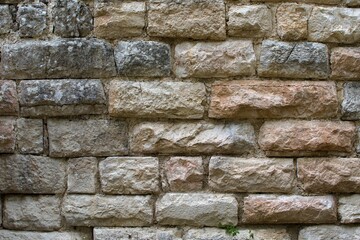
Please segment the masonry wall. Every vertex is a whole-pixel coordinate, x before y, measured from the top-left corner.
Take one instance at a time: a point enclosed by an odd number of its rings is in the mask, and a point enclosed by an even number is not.
[[[359,143],[360,93],[360,0],[305,0],[299,1],[243,0],[182,0],[110,1],[51,0],[35,1],[0,0],[0,239],[22,240],[29,239],[48,240],[128,239],[175,240],[235,239],[242,240],[360,240],[360,147]]]

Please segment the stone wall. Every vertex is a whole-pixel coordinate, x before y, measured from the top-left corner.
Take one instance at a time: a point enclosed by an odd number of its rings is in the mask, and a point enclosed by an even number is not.
[[[360,240],[360,148],[359,139],[360,101],[360,36],[360,0],[150,0],[145,1],[95,0],[46,0],[36,1],[0,0],[0,239],[23,240],[90,240],[122,239],[151,240],[330,240]],[[233,238],[226,232],[237,228],[239,232]]]

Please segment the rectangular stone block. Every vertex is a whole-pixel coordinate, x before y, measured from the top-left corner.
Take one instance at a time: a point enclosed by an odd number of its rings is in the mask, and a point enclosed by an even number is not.
[[[10,79],[68,78],[99,78],[112,77],[116,75],[116,70],[113,50],[110,44],[100,40],[94,39],[60,39],[52,41],[38,41],[34,40],[12,44],[5,44],[2,49],[1,55],[2,65],[2,77]]]
[[[151,157],[110,157],[100,162],[99,167],[101,186],[102,191],[107,194],[146,194],[157,193],[159,190],[159,163],[157,158]]]
[[[44,138],[43,119],[33,119],[17,118],[17,127],[16,136],[17,146],[18,150],[22,153],[39,154],[43,153],[44,147]]]
[[[106,226],[110,227],[121,226],[147,226],[152,223],[153,213],[151,196],[111,196],[89,195],[67,195],[64,200],[63,204],[62,211],[67,223],[72,226]]]
[[[284,193],[289,192],[294,188],[295,170],[292,159],[273,159],[251,158],[250,159],[231,157],[211,157],[209,165],[209,186],[213,191],[224,192],[263,192]]]
[[[191,77],[202,78],[225,77],[255,75],[256,59],[252,42],[247,40],[229,40],[224,42],[186,42],[176,45],[175,50],[175,74],[179,77],[184,78]]]
[[[244,207],[243,220],[245,223],[258,224],[276,224],[303,223],[307,224],[316,223],[316,224],[323,223],[335,223],[337,219],[336,204],[334,198],[331,196],[298,196],[294,195],[290,196],[282,195],[250,195],[244,198]]]
[[[0,35],[6,34],[10,32],[12,28],[13,24],[12,16],[8,5],[1,5],[0,8]],[[0,1],[0,3],[4,3],[4,1]],[[6,4],[6,1],[5,2]]]
[[[322,156],[331,154],[340,155],[344,155],[352,151],[355,138],[355,127],[352,122],[336,121],[323,121],[315,120],[311,121],[291,120],[277,121],[265,122],[260,129],[259,138],[259,144],[261,149],[269,156]]]
[[[172,225],[203,226],[213,226],[217,227],[220,225],[224,225],[228,224],[237,225],[238,219],[238,203],[234,196],[222,194],[200,193],[167,193],[156,201],[156,219],[160,225]]]
[[[66,161],[62,159],[55,159],[41,156],[23,155],[0,155],[0,193],[41,194],[46,194],[63,193],[65,189],[66,165]]]
[[[173,118],[196,119],[202,118],[205,110],[204,109],[203,103],[206,99],[206,94],[205,85],[201,83],[173,82],[148,82],[120,81],[115,81],[110,82],[109,95],[109,112],[111,116],[120,117],[132,117],[143,118],[156,117]]]
[[[55,240],[91,240],[91,234],[87,233],[79,232],[69,232],[71,231],[63,232],[44,232],[22,231],[16,231],[4,230],[0,230],[0,239],[9,240],[30,240],[34,239],[39,240],[50,240],[48,239]]]
[[[18,98],[16,89],[16,85],[15,81],[4,80],[0,80],[0,115],[17,115],[19,109]]]
[[[360,0],[344,0],[344,1],[347,6],[354,7],[359,7],[360,5]]]
[[[147,33],[151,36],[178,38],[206,39],[217,40],[224,40],[226,36],[225,4],[223,0],[214,0],[210,1],[206,0],[184,0],[180,1],[172,0],[150,0],[148,8],[148,20]]]
[[[360,80],[360,47],[339,47],[337,48],[333,48],[331,52],[331,64],[332,72],[331,77],[336,79],[343,80]]]
[[[338,110],[337,90],[334,82],[306,81],[257,81],[246,80],[242,81],[229,81],[217,82],[212,85],[209,115],[210,118],[308,118],[327,118],[336,117]]]
[[[57,230],[61,228],[61,222],[60,207],[61,199],[56,196],[45,195],[35,196],[27,195],[23,196],[19,195],[6,195],[4,202],[4,227],[8,229],[23,230],[37,230],[50,231]]]
[[[181,234],[181,230],[176,228],[94,228],[94,240],[98,240],[121,239],[150,240],[182,240]]]
[[[300,230],[299,235],[299,240],[327,240],[331,239],[342,240],[348,240],[350,239],[355,240],[359,240],[360,238],[360,227],[354,226],[347,226],[341,225],[343,226],[329,225],[322,225],[318,226],[314,226],[306,227]]]
[[[338,210],[340,218],[341,223],[346,223],[344,224],[351,223],[359,223],[360,221],[360,196],[359,194],[355,194],[353,195],[347,196],[343,196],[339,198],[339,203]]]
[[[71,157],[94,156],[104,156],[121,155],[127,153],[127,125],[124,121],[104,120],[77,120],[55,119],[49,119],[48,124],[49,144],[50,156],[55,157]]]
[[[343,193],[360,192],[360,159],[356,158],[303,158],[297,160],[297,175],[302,187],[306,192],[315,193],[328,193],[339,192]]]
[[[16,123],[15,119],[9,118],[0,118],[0,153],[13,153],[15,150],[15,138],[16,140],[15,127]]]
[[[360,97],[359,99],[360,93],[360,83],[358,82],[348,82],[344,84],[343,91],[343,101],[341,105],[342,107],[342,119],[349,120],[356,120],[360,119]]]
[[[17,21],[19,24],[19,35],[22,37],[38,37],[46,33],[47,27],[47,4],[41,3],[24,4],[20,5],[17,12]]]
[[[81,158],[72,158],[68,160],[67,175],[68,173],[67,188],[67,193],[85,193],[94,194],[96,191],[97,180],[98,162],[95,157],[85,157]]]
[[[199,122],[144,122],[136,124],[132,129],[130,136],[130,149],[135,153],[146,153],[179,154],[183,153],[188,154],[214,154],[241,154],[248,153],[254,150],[255,146],[255,139],[253,125],[244,122],[236,123],[213,123],[201,121]]]
[[[327,42],[344,43],[356,43],[360,41],[360,27],[359,23],[360,13],[360,9],[354,8],[327,7],[314,7],[310,17],[308,26],[309,34],[308,39],[311,41]]]
[[[265,40],[262,44],[260,56],[260,64],[258,70],[259,75],[262,77],[298,78],[309,79],[307,78],[326,79],[328,76],[330,71],[328,57],[328,49],[326,45],[320,43],[304,42],[283,42],[271,40]]]
[[[24,116],[53,116],[95,114],[101,114],[106,112],[106,98],[102,84],[100,80],[67,79],[65,80],[31,80],[21,81],[19,85],[19,95],[21,110],[21,114]]]

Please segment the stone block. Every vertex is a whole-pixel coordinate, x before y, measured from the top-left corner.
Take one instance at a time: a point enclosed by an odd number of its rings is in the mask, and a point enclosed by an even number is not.
[[[67,188],[67,193],[86,193],[93,194],[96,192],[97,178],[98,163],[96,157],[85,157],[81,158],[72,158],[68,160],[67,175],[68,173]]]
[[[19,33],[21,37],[37,37],[42,35],[46,32],[47,28],[47,6],[43,3],[34,3],[30,4],[24,4],[19,6],[17,14],[17,20],[19,24]]]
[[[355,240],[359,240],[360,238],[360,227],[352,226],[347,226],[325,225],[322,225],[318,226],[314,226],[306,227],[300,230],[299,235],[299,240],[327,240],[331,239],[342,240],[348,240],[350,239]]]
[[[9,118],[2,117],[1,119],[0,117],[0,153],[12,153],[15,151],[15,147],[16,137],[15,130],[16,120]]]
[[[15,81],[4,80],[0,80],[0,115],[17,115],[19,109],[18,98],[16,89],[16,85]]]
[[[147,240],[154,239],[159,240],[182,240],[181,233],[181,229],[171,228],[94,228],[94,240],[99,240],[120,239],[124,239]]]
[[[332,72],[331,77],[336,79],[343,80],[360,80],[360,47],[338,47],[332,49],[331,54],[331,64]]]
[[[6,34],[10,32],[12,30],[13,22],[12,17],[9,6],[7,5],[0,5],[0,35]],[[0,3],[4,3],[2,2],[0,2]]]
[[[345,83],[343,88],[344,93],[344,97],[341,107],[342,105],[342,119],[351,120],[356,120],[360,119],[360,83],[356,82],[348,82],[346,83]]]
[[[359,194],[355,194],[353,195],[347,196],[343,196],[339,198],[339,203],[338,210],[340,218],[341,223],[346,223],[344,224],[353,223],[359,223],[360,221],[360,196]]]
[[[17,118],[17,125],[16,138],[17,146],[18,150],[22,153],[39,154],[43,153],[44,147],[44,140],[43,131],[44,133],[43,124],[43,119],[33,119]]]
[[[90,233],[78,232],[73,231],[73,232],[69,231],[59,232],[45,232],[23,231],[18,231],[0,230],[0,239],[23,240],[30,240],[34,239],[39,240],[50,240],[48,239],[55,240],[91,240],[92,238]]]

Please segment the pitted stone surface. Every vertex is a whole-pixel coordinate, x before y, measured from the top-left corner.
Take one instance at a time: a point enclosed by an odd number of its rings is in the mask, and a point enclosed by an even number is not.
[[[356,120],[360,119],[360,83],[358,82],[346,82],[344,86],[344,98],[342,104],[342,119],[351,120]]]
[[[343,226],[329,225],[321,225],[319,226],[312,226],[303,228],[299,233],[299,240],[327,240],[331,239],[342,240],[350,240],[348,239],[356,240],[360,240],[360,227],[347,226],[341,225]]]
[[[67,171],[68,175],[67,188],[67,193],[95,193],[96,191],[97,180],[98,162],[95,157],[84,157],[82,158],[72,158],[68,160],[68,164]]]
[[[35,37],[40,36],[46,32],[47,26],[47,6],[43,3],[34,3],[32,4],[28,4],[20,5],[18,11],[17,16],[17,20],[19,24],[19,32],[21,37]]]
[[[44,133],[43,124],[43,119],[33,119],[17,118],[17,125],[16,136],[17,146],[18,150],[22,153],[39,154],[43,153],[44,147],[44,140],[43,131]]]
[[[100,240],[121,239],[125,239],[146,240],[182,240],[181,234],[181,230],[174,228],[94,228],[94,240]]]
[[[8,5],[0,5],[0,35],[8,33],[11,31],[13,24],[13,22],[9,7]]]
[[[338,210],[341,222],[346,224],[349,223],[359,223],[360,221],[360,216],[359,218],[360,212],[360,196],[359,194],[356,194],[348,196],[343,196],[339,198],[339,205]]]
[[[13,153],[15,150],[16,137],[15,133],[15,129],[16,121],[12,118],[7,118],[3,117],[5,118],[0,118],[0,153]]]
[[[91,240],[91,234],[89,233],[77,232],[69,232],[71,231],[63,232],[45,232],[23,231],[18,231],[0,230],[0,239],[23,240],[50,240],[48,239],[55,240]]]
[[[331,54],[331,63],[332,73],[331,77],[341,80],[360,80],[360,47],[339,47],[337,48],[333,48]]]
[[[15,81],[0,80],[0,115],[16,115],[19,109],[18,98],[16,89],[16,85]]]

